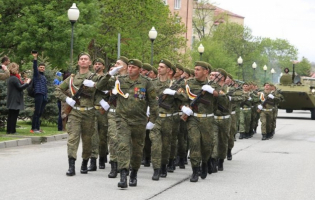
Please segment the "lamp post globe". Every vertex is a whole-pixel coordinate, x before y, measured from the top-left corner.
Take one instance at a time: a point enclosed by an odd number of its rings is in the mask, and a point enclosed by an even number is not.
[[[198,48],[198,51],[200,55],[200,62],[202,59],[202,55],[204,52],[204,47],[201,43]]]
[[[148,35],[151,41],[151,61],[150,63],[153,67],[153,46],[154,40],[155,40],[157,36],[157,32],[155,28],[153,27],[152,26],[151,30],[150,30]]]
[[[71,7],[68,10],[68,18],[71,23],[72,30],[71,33],[71,39],[70,56],[70,69],[73,63],[73,35],[74,23],[78,20],[80,13],[79,9],[77,8],[76,3],[73,3]]]
[[[237,62],[239,66],[239,70],[237,71],[239,71],[238,76],[238,81],[240,78],[239,79],[240,73],[240,69],[243,62],[243,60],[241,56],[239,56],[239,59],[238,57]],[[244,79],[244,73],[243,75],[243,81]]]
[[[266,83],[266,76],[267,66],[265,65],[264,64],[263,69],[265,72],[264,83]]]
[[[253,76],[253,80],[255,80],[255,69],[257,68],[257,64],[254,62],[252,65],[252,67],[254,71]]]

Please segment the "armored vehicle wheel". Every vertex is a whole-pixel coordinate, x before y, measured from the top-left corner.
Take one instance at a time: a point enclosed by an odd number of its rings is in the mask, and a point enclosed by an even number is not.
[[[294,111],[291,109],[286,109],[286,113],[292,113]]]

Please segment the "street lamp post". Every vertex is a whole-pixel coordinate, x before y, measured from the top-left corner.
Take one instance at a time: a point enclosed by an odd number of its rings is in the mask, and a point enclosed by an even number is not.
[[[238,76],[238,81],[240,78],[239,79],[240,73],[240,69],[243,62],[243,60],[241,56],[240,56],[237,61],[239,66],[239,70],[237,71],[239,71]],[[244,72],[243,75],[243,81],[245,81],[244,78]]]
[[[273,79],[273,75],[275,72],[274,68],[271,69],[272,79],[272,84],[274,82]]]
[[[200,55],[200,61],[202,61],[202,55],[204,52],[204,47],[201,43],[198,48],[198,51]]]
[[[265,65],[264,64],[263,69],[265,73],[264,79],[264,83],[266,83],[266,76],[267,66]]]
[[[80,13],[79,9],[76,7],[76,3],[73,3],[71,7],[68,10],[68,18],[71,23],[72,28],[71,39],[70,57],[70,69],[73,62],[73,37],[74,23],[78,20]]]
[[[255,70],[257,66],[258,65],[254,62],[252,65],[252,67],[254,70],[253,76],[253,80],[255,80]]]
[[[154,40],[155,40],[157,36],[157,32],[153,26],[152,28],[149,32],[149,37],[151,41],[151,61],[150,63],[153,67],[153,48]]]

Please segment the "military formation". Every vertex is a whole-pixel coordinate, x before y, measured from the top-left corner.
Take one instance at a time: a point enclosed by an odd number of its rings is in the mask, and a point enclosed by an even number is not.
[[[272,83],[265,83],[262,90],[253,82],[242,82],[234,80],[231,74],[220,68],[214,69],[209,63],[201,61],[195,61],[193,70],[183,67],[180,63],[174,64],[169,59],[161,59],[156,68],[137,59],[129,59],[123,56],[117,59],[116,63],[106,68],[104,60],[99,57],[93,61],[88,53],[81,53],[78,57],[78,64],[79,68],[77,74],[73,74],[57,87],[55,93],[60,100],[66,102],[68,106],[68,112],[67,131],[69,135],[67,144],[69,168],[65,175],[70,176],[76,175],[75,166],[80,139],[82,138],[82,156],[81,173],[86,174],[90,171],[97,171],[97,162],[100,169],[104,169],[108,157],[111,168],[108,178],[116,178],[120,173],[120,180],[117,187],[124,188],[137,186],[137,175],[141,165],[148,167],[152,166],[152,180],[157,181],[161,178],[166,178],[169,173],[174,173],[177,165],[180,169],[184,169],[189,157],[192,168],[191,182],[197,182],[199,178],[204,179],[209,174],[224,170],[223,164],[225,159],[232,160],[232,151],[237,133],[240,133],[239,139],[249,139],[257,132],[259,118],[261,122],[262,140],[272,139],[275,133],[277,112],[277,104],[284,99]],[[93,74],[89,69],[93,65]]]

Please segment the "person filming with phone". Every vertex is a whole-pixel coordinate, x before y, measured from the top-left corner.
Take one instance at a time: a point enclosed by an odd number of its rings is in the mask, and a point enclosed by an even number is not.
[[[33,63],[33,71],[34,91],[35,95],[34,99],[35,103],[35,108],[33,117],[32,122],[32,127],[30,131],[32,133],[39,133],[43,132],[40,128],[40,118],[44,111],[46,105],[48,101],[47,96],[47,80],[44,74],[45,70],[45,63],[40,63],[37,67],[37,60],[38,52],[34,50],[31,53],[34,58]]]

